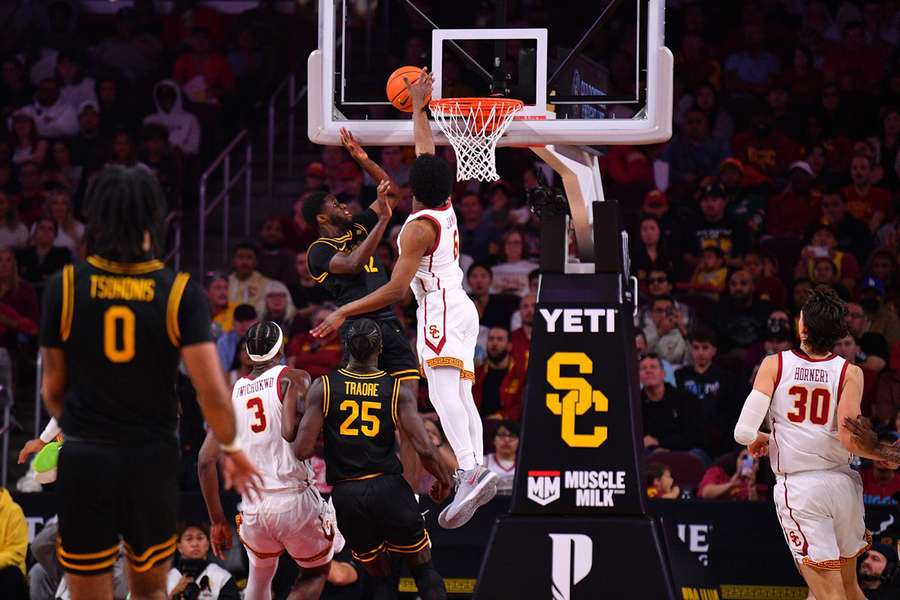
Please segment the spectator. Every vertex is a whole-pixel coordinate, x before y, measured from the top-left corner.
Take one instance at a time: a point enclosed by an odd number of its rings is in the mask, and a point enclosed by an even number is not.
[[[474,262],[467,271],[467,280],[471,291],[470,296],[474,302],[478,311],[481,325],[488,328],[496,326],[509,329],[512,314],[520,303],[520,299],[515,294],[502,294],[491,293],[493,276],[490,268],[483,263]]]
[[[825,80],[829,82],[843,82],[846,77],[861,75],[863,86],[878,86],[883,74],[883,59],[878,52],[867,46],[865,39],[865,31],[861,23],[857,21],[852,21],[844,26],[841,44],[836,46],[827,54],[823,67]]]
[[[751,128],[738,134],[732,142],[734,156],[741,161],[744,165],[751,166],[767,177],[782,177],[789,165],[800,156],[800,150],[796,143],[775,128],[774,117],[770,112],[762,112],[753,117],[751,124]]]
[[[69,142],[61,139],[53,141],[50,145],[50,159],[48,167],[44,174],[44,181],[46,186],[60,186],[66,190],[70,198],[80,190],[83,179],[84,170],[82,166],[74,163]]]
[[[424,418],[423,421],[432,443],[437,448],[442,460],[446,462],[454,471],[458,466],[458,462],[447,440],[439,421],[431,418]],[[416,492],[421,495],[427,495],[436,479],[421,466],[421,461],[417,461],[418,471],[411,478],[413,482],[411,485]]]
[[[59,52],[56,65],[56,74],[61,84],[60,96],[62,102],[70,107],[76,114],[80,106],[85,102],[98,103],[95,88],[95,79],[85,76],[85,60],[79,51],[66,49]]]
[[[891,214],[892,203],[890,193],[885,189],[874,186],[872,182],[873,162],[871,158],[865,155],[855,155],[851,161],[850,172],[852,183],[843,188],[842,191],[847,200],[847,210],[852,216],[868,225],[870,232],[876,232],[879,228]]]
[[[489,207],[484,216],[484,220],[492,225],[501,232],[507,230],[510,226],[514,224],[511,202],[512,190],[507,182],[501,180],[491,186],[488,193]]]
[[[139,162],[145,165],[154,175],[163,191],[171,210],[179,206],[183,183],[181,155],[170,145],[168,133],[165,127],[161,125],[151,123],[143,126],[140,134],[141,138],[141,144],[138,154]]]
[[[198,523],[190,523],[183,526],[178,534],[177,552],[173,566],[167,576],[166,586],[168,597],[174,600],[188,600],[199,597],[199,593],[203,593],[203,598],[226,600],[239,600],[241,596],[234,579],[228,571],[209,560],[210,542],[206,526]]]
[[[72,137],[78,132],[78,123],[76,111],[62,100],[58,82],[53,78],[46,78],[39,83],[35,95],[35,101],[32,108],[38,135],[45,138]]]
[[[887,107],[882,110],[882,129],[879,137],[874,140],[878,147],[878,155],[880,159],[880,165],[885,174],[883,184],[890,189],[900,183],[900,107]]]
[[[744,226],[732,221],[725,213],[726,203],[726,192],[720,184],[712,184],[702,188],[699,193],[700,217],[690,226],[686,228],[683,250],[683,261],[692,268],[697,262],[697,256],[704,247],[715,246],[721,249],[727,264],[731,266],[739,266],[743,254],[749,246],[749,235]]]
[[[218,272],[210,272],[206,277],[205,288],[210,310],[213,326],[217,331],[216,338],[223,333],[229,333],[234,328],[234,310],[237,305],[228,299],[228,277]]]
[[[56,223],[58,234],[54,243],[55,246],[67,249],[71,256],[77,256],[80,249],[81,242],[84,236],[85,228],[84,224],[74,218],[70,192],[64,187],[57,185],[48,190],[46,215]]]
[[[486,345],[487,361],[476,369],[473,390],[474,399],[481,415],[489,419],[504,419],[520,421],[522,412],[522,396],[525,384],[526,372],[523,365],[517,364],[510,354],[511,347],[509,330],[499,327],[492,327],[489,331]]]
[[[471,192],[463,195],[458,204],[459,220],[460,250],[463,254],[471,256],[477,261],[485,260],[488,256],[490,243],[497,238],[498,233],[495,227],[487,220],[483,218],[484,211],[480,197],[477,193]]]
[[[289,226],[285,234],[287,247],[294,252],[301,252],[305,253],[310,244],[316,240],[319,236],[317,229],[306,222],[302,212],[302,207],[306,200],[311,194],[311,192],[306,192],[297,199],[293,205],[293,216]],[[324,166],[321,170],[324,178]]]
[[[21,507],[14,502],[8,490],[0,487],[0,589],[4,590],[4,597],[13,600],[24,600],[28,598],[27,586],[25,576],[26,556],[28,545],[28,525]]]
[[[494,294],[505,293],[515,294],[521,297],[529,293],[528,276],[536,266],[534,262],[525,258],[525,239],[521,231],[516,228],[506,233],[503,239],[501,257],[498,263],[491,268],[493,279],[491,290]]]
[[[190,51],[182,55],[175,61],[172,78],[181,88],[187,98],[194,104],[221,105],[223,98],[235,88],[235,77],[226,59],[215,51],[207,29],[195,26],[188,42]]]
[[[700,260],[695,269],[693,277],[687,287],[691,290],[708,297],[713,300],[718,300],[720,295],[726,288],[727,268],[722,250],[717,246],[709,246],[702,249]]]
[[[43,188],[42,175],[41,170],[37,164],[29,161],[21,165],[19,171],[19,180],[21,187],[16,203],[19,217],[27,228],[32,226],[42,215],[47,196]]]
[[[728,282],[728,294],[722,297],[717,306],[715,322],[722,348],[740,357],[747,348],[761,340],[764,327],[771,309],[771,304],[756,298],[752,276],[745,270],[739,270],[732,273]]]
[[[512,331],[511,338],[511,343],[512,347],[511,352],[512,359],[522,366],[527,372],[527,366],[530,353],[530,348],[533,331],[533,324],[536,302],[536,294],[531,292],[521,300],[518,313],[519,315],[520,326]]]
[[[720,82],[721,72],[721,66],[715,59],[711,58],[704,39],[700,35],[688,34],[682,38],[679,51],[676,57],[676,68],[681,76],[685,78],[685,86],[691,89],[706,87],[712,89],[711,82],[715,81],[718,86]]]
[[[7,193],[0,191],[0,248],[21,248],[27,243],[29,235],[26,226],[19,220],[17,209],[10,199]]]
[[[723,462],[728,468],[716,464],[706,470],[698,487],[698,497],[709,500],[726,500],[757,501],[762,499],[757,481],[757,476],[760,461],[750,456],[746,449],[738,453],[733,472],[731,470],[731,462]]]
[[[157,110],[143,119],[145,124],[158,124],[163,126],[167,129],[169,142],[186,156],[191,157],[196,155],[199,150],[201,133],[198,119],[194,114],[185,110],[182,105],[182,98],[180,88],[173,80],[167,79],[159,82],[154,86],[153,93],[154,102]]]
[[[239,304],[234,308],[233,315],[233,326],[231,330],[221,335],[216,342],[216,346],[220,364],[223,372],[227,373],[231,366],[236,356],[240,341],[242,340],[251,326],[259,320],[257,311],[251,304]]]
[[[657,190],[651,190],[645,194],[642,200],[640,212],[641,214],[653,216],[658,220],[662,233],[662,237],[670,244],[679,237],[675,235],[677,228],[681,226],[672,210],[667,196],[664,192]]]
[[[229,387],[233,387],[236,382],[240,379],[249,376],[253,369],[253,363],[249,356],[246,344],[246,337],[242,337],[237,344],[237,350],[230,366],[225,369],[226,373],[226,380]]]
[[[666,465],[659,463],[648,463],[645,468],[645,487],[648,498],[669,499],[676,499],[680,497],[681,493],[679,486],[675,485],[670,469]]]
[[[766,231],[771,236],[778,238],[800,238],[814,221],[816,216],[814,208],[815,202],[812,187],[814,174],[808,163],[801,161],[791,164],[788,175],[789,183],[786,189],[768,201]]]
[[[44,282],[52,275],[71,262],[71,256],[68,250],[54,245],[58,234],[57,222],[50,218],[42,218],[37,221],[31,237],[30,246],[16,251],[16,258],[18,263],[20,276],[25,280],[41,288]]]
[[[815,105],[818,94],[822,87],[822,73],[816,67],[814,56],[807,46],[799,45],[793,49],[791,56],[792,60],[790,68],[779,77],[779,81],[786,87],[798,106],[809,108]]]
[[[860,274],[860,268],[853,254],[846,253],[837,249],[837,240],[836,233],[832,226],[821,224],[812,228],[813,234],[808,245],[802,250],[800,259],[795,268],[795,277],[809,277],[818,283],[833,283],[818,280],[815,276],[814,272],[820,260],[825,259],[832,264],[836,273],[835,282],[840,281],[848,290],[852,291]]]
[[[900,320],[897,315],[885,302],[885,289],[882,281],[874,277],[867,277],[863,280],[861,295],[859,303],[863,310],[869,323],[868,331],[881,334],[891,348],[900,338]]]
[[[837,189],[831,189],[823,193],[820,203],[821,213],[819,223],[831,226],[837,242],[836,248],[842,251],[851,253],[855,257],[858,264],[862,264],[870,252],[872,245],[872,236],[867,223],[861,221],[849,213],[846,199],[841,191]],[[814,232],[811,228],[808,232],[808,237],[811,238]]]
[[[675,372],[678,389],[694,397],[698,403],[706,426],[704,447],[715,455],[731,447],[729,432],[732,424],[737,420],[740,405],[736,400],[733,375],[714,363],[717,350],[717,344],[714,333],[704,328],[698,328],[691,332],[690,341],[691,364]]]
[[[726,205],[726,216],[733,221],[743,226],[751,236],[757,236],[762,232],[765,221],[767,205],[767,198],[763,190],[765,181],[764,177],[751,168],[745,168],[742,162],[736,158],[730,156],[719,165],[719,183],[725,189]]]
[[[20,59],[13,55],[7,55],[0,64],[2,80],[0,80],[0,117],[5,122],[6,118],[17,108],[31,103],[33,99],[33,91],[29,82],[25,76],[24,67]]]
[[[744,27],[744,49],[727,57],[724,68],[725,72],[725,86],[733,95],[744,96],[753,95],[760,96],[764,95],[781,69],[779,59],[764,48],[764,33],[760,26],[754,23],[746,23]]]
[[[889,600],[897,597],[898,591],[897,583],[892,575],[896,572],[898,551],[894,546],[878,543],[871,546],[858,564],[859,582],[867,600]]]
[[[93,59],[96,66],[111,69],[127,80],[133,82],[141,81],[158,70],[160,58],[163,48],[159,40],[148,31],[138,32],[135,11],[130,8],[120,8],[116,14],[114,33],[102,41],[92,50]]]
[[[301,324],[307,324],[312,314],[320,308],[329,298],[328,292],[322,286],[318,285],[310,275],[307,262],[307,254],[305,250],[297,253],[294,261],[296,274],[293,279],[297,282],[288,285],[292,300],[297,310],[297,314],[299,318],[295,318],[295,328]]]
[[[241,242],[236,245],[232,258],[233,271],[229,277],[229,300],[233,302],[248,304],[256,306],[261,302],[265,288],[270,280],[256,270],[258,258],[258,248],[251,242]]]
[[[270,215],[262,224],[258,237],[261,247],[258,263],[258,270],[266,277],[284,282],[294,281],[295,277],[295,254],[285,247],[285,237],[283,224],[280,218]]]
[[[701,413],[696,406],[696,401],[677,389],[665,383],[662,363],[659,356],[651,353],[643,356],[640,361],[640,382],[643,388],[641,393],[643,412],[644,447],[671,450],[690,450],[701,447],[703,436],[703,425]]]
[[[112,141],[107,159],[107,166],[117,165],[127,167],[135,167],[140,168],[148,172],[152,172],[148,166],[139,160],[137,147],[131,133],[124,129],[119,129],[112,137]]]
[[[653,330],[644,330],[650,352],[656,353],[663,359],[672,364],[675,370],[688,362],[688,349],[686,341],[687,330],[680,312],[676,310],[673,298],[669,296],[660,296],[653,299],[650,310],[650,315],[654,326]]]
[[[669,165],[671,182],[676,185],[694,185],[704,177],[714,174],[722,161],[729,156],[731,151],[727,141],[711,135],[708,115],[698,109],[691,109],[686,115],[684,131],[676,134],[669,143],[662,158]]]
[[[708,82],[704,82],[695,88],[693,94],[683,97],[679,104],[680,109],[675,117],[675,123],[680,130],[684,128],[688,112],[692,109],[702,111],[706,116],[711,129],[711,135],[716,138],[727,142],[733,138],[735,131],[734,119],[720,104],[716,88]]]
[[[493,444],[495,451],[484,456],[484,467],[497,474],[498,478],[497,488],[500,495],[511,495],[513,488],[518,447],[519,443],[519,423],[509,420],[504,420],[499,423],[493,438]]]
[[[897,266],[895,256],[891,250],[883,248],[873,252],[868,261],[865,271],[864,276],[869,276],[877,278],[884,283],[887,293],[895,293],[897,289]]]
[[[48,147],[48,142],[40,138],[37,129],[33,108],[25,105],[14,112],[11,119],[12,123],[10,140],[14,151],[12,158],[13,164],[19,166],[26,162],[33,162],[40,165],[44,164],[47,157]]]
[[[672,296],[674,288],[667,272],[658,270],[651,270],[648,279],[647,297],[644,298],[634,325],[649,333],[649,338],[654,340],[658,337],[652,317],[652,304],[654,299],[663,296]],[[690,307],[673,298],[676,309],[681,316],[686,328],[690,327],[693,321]]]
[[[98,105],[91,102],[85,102],[78,109],[79,132],[72,141],[72,149],[73,155],[78,157],[78,162],[83,168],[83,176],[86,181],[91,174],[100,170],[105,162],[105,141],[101,134],[101,120]]]
[[[668,245],[662,234],[659,222],[655,217],[648,215],[641,218],[639,232],[639,239],[632,247],[632,271],[637,276],[641,290],[646,292],[648,284],[648,278],[651,271],[659,271],[670,272],[674,269],[673,258],[668,249]]]
[[[264,293],[264,297],[261,320],[275,322],[280,326],[285,335],[290,335],[293,329],[293,322],[297,311],[290,296],[287,286],[280,281],[274,280],[270,280],[266,286]]]
[[[775,306],[784,306],[786,302],[786,296],[787,292],[784,285],[777,276],[778,266],[775,257],[765,251],[757,249],[748,251],[744,256],[743,266],[751,276],[759,298],[769,302]]]
[[[335,331],[326,338],[315,338],[307,333],[301,333],[294,336],[290,339],[286,352],[289,366],[306,370],[313,379],[325,375],[340,364],[342,359],[342,347],[339,332]],[[334,311],[329,308],[321,307],[311,317],[311,328],[320,324]]]
[[[110,138],[117,132],[123,130],[133,134],[138,130],[140,113],[134,110],[133,104],[129,102],[125,83],[114,77],[108,75],[99,77],[96,82],[98,102],[98,109],[101,116],[101,130],[104,136]]]

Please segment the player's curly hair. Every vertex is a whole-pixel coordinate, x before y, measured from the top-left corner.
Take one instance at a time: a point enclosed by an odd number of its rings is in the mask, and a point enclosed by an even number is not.
[[[829,352],[837,341],[848,334],[847,316],[848,312],[846,304],[831,287],[819,285],[810,294],[802,309],[802,314],[805,331],[804,341],[809,350],[817,354],[825,354]]]
[[[351,356],[357,360],[362,361],[367,359],[381,350],[382,344],[382,335],[379,327],[372,319],[359,319],[352,322],[349,327],[347,332],[346,339],[347,348]]]
[[[144,169],[132,167],[111,166],[104,169],[89,185],[85,198],[86,231],[85,236],[88,252],[114,261],[125,262],[135,262],[159,255],[163,238],[163,224],[166,202],[161,189],[155,177]],[[151,248],[149,253],[143,249],[144,232],[150,233]]]
[[[316,192],[311,194],[304,200],[301,211],[306,223],[312,227],[318,227],[317,216],[320,214],[325,203],[332,195],[327,192]]]
[[[414,198],[429,208],[435,208],[444,205],[448,200],[452,191],[454,177],[450,166],[444,159],[432,154],[423,154],[418,156],[410,171],[409,184]]]

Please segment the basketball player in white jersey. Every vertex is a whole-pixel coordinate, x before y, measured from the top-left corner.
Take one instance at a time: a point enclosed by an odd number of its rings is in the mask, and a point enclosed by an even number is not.
[[[799,321],[800,350],[789,350],[764,358],[734,431],[735,441],[748,447],[753,456],[768,454],[776,479],[774,497],[777,514],[788,546],[815,600],[865,600],[857,582],[856,558],[867,550],[871,543],[871,535],[865,529],[861,478],[850,466],[851,454],[875,460],[897,461],[897,449],[871,440],[861,424],[862,371],[830,351],[834,343],[846,335],[846,306],[831,288],[819,286],[812,293],[802,309]],[[770,434],[759,432],[764,418],[768,418]]]
[[[254,367],[250,374],[234,383],[232,400],[236,416],[239,441],[258,466],[262,482],[258,494],[242,496],[241,513],[238,517],[238,535],[248,554],[250,569],[245,600],[272,600],[271,585],[280,556],[285,550],[301,569],[301,575],[287,598],[294,600],[313,600],[319,598],[329,572],[333,555],[342,549],[345,541],[336,526],[333,507],[322,499],[314,485],[313,471],[308,462],[296,460],[291,446],[282,438],[282,402],[300,402],[310,384],[310,377],[306,372],[281,365],[284,341],[283,333],[276,323],[267,321],[252,325],[246,336],[247,350]],[[211,522],[211,540],[214,553],[220,558],[230,546],[231,535],[220,500],[215,465],[220,451],[213,435],[208,435],[200,451],[198,469],[201,487]]]
[[[429,395],[459,464],[458,485],[453,501],[439,514],[438,522],[444,528],[457,528],[468,522],[475,510],[496,495],[497,475],[483,466],[482,423],[471,392],[474,379],[474,354],[479,326],[477,310],[462,286],[463,274],[459,264],[459,236],[456,217],[450,199],[454,178],[450,165],[434,154],[435,147],[425,108],[433,83],[433,77],[425,71],[418,81],[407,84],[412,101],[417,158],[410,172],[410,186],[414,196],[413,211],[402,228],[398,241],[399,257],[388,283],[365,297],[340,307],[311,333],[323,337],[338,329],[347,317],[368,313],[401,300],[407,287],[411,287],[418,302],[417,350],[421,366],[428,381]]]

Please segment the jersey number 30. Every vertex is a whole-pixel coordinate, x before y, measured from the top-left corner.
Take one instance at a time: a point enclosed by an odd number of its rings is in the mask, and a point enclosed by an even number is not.
[[[789,395],[795,397],[794,404],[794,411],[787,414],[789,420],[796,423],[801,423],[808,419],[812,423],[818,425],[824,425],[828,422],[830,414],[830,390],[823,388],[808,388],[800,385],[791,387],[788,391]]]

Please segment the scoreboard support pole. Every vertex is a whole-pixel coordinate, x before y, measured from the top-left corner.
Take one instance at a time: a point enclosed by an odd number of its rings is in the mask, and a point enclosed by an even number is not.
[[[496,519],[473,596],[478,600],[540,599],[565,600],[639,599],[672,600],[676,598],[660,524],[647,513],[642,472],[643,439],[633,321],[636,294],[629,273],[626,237],[617,203],[603,201],[595,157],[575,148],[544,148],[534,150],[563,177],[572,217],[562,214],[542,215],[541,279],[534,321],[511,514]],[[570,217],[573,221],[580,263],[568,262],[566,241]],[[578,165],[586,167],[593,174],[586,178]]]

